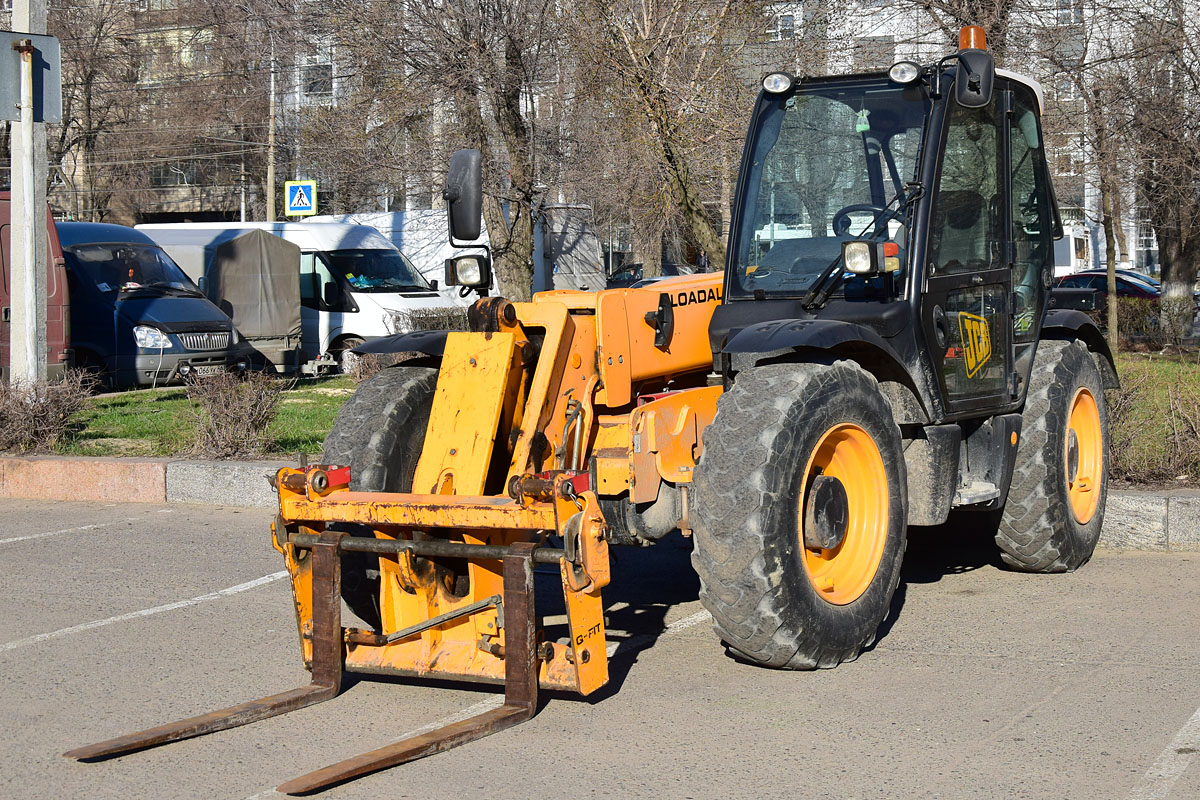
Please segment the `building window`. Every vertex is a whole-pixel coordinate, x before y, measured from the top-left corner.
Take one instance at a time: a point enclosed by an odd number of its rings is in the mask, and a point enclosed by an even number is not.
[[[795,38],[795,17],[791,14],[784,14],[779,17],[779,24],[778,28],[779,34],[778,38],[782,40]]]
[[[331,96],[333,92],[333,66],[329,63],[310,63],[302,67],[302,85],[304,95],[308,98],[322,98]]]
[[[803,23],[803,5],[798,3],[778,3],[773,5],[774,13],[766,18],[768,22],[767,35],[770,40],[775,41],[794,40],[797,35],[797,25]]]
[[[1056,20],[1059,25],[1075,25],[1082,24],[1083,20],[1083,15],[1082,6],[1080,0],[1055,0],[1056,6]]]
[[[190,162],[160,163],[151,165],[150,172],[150,185],[154,188],[167,188],[179,186],[191,186],[197,184],[199,175],[197,165]]]

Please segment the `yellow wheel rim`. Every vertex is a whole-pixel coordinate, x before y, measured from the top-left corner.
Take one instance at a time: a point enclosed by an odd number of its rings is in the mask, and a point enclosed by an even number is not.
[[[889,488],[882,456],[872,437],[860,426],[842,423],[830,429],[822,435],[809,460],[803,478],[804,491],[800,499],[797,527],[804,566],[811,582],[821,597],[831,604],[844,605],[853,602],[865,592],[876,575],[887,539],[889,522]],[[804,514],[812,481],[818,474],[836,478],[841,482],[847,499],[848,515],[845,534],[840,544],[831,550],[809,548],[805,545]]]
[[[1093,518],[1098,508],[1103,465],[1103,440],[1098,407],[1095,398],[1087,388],[1079,388],[1071,402],[1066,440],[1064,444],[1064,463],[1070,506],[1076,521],[1081,524],[1086,524]]]

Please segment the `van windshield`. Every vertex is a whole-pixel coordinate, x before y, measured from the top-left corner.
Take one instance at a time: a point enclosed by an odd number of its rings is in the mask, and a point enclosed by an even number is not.
[[[195,285],[164,251],[153,245],[133,243],[75,245],[65,251],[68,260],[80,278],[86,279],[105,294],[152,290],[202,296]]]
[[[432,287],[406,257],[396,250],[371,249],[331,250],[324,255],[331,269],[335,274],[344,276],[354,291],[365,292],[392,292],[404,290],[432,291]]]

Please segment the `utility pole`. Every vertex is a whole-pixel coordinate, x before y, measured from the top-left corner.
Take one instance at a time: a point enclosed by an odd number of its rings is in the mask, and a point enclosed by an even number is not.
[[[21,54],[21,117],[18,135],[11,137],[11,276],[10,383],[28,385],[47,377],[46,298],[46,256],[48,248],[46,225],[47,148],[44,123],[34,123],[33,71],[34,53],[31,45],[13,45]],[[12,24],[21,33],[45,34],[47,23],[47,0],[14,0]]]
[[[276,204],[275,199],[275,148],[276,126],[276,88],[275,84],[276,68],[273,42],[272,40],[269,88],[267,165],[265,195],[266,201],[266,221],[275,221]]]

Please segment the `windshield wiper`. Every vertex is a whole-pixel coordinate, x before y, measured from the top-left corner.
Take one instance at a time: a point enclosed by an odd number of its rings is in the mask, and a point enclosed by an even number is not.
[[[205,295],[196,289],[181,286],[167,282],[157,281],[142,285],[145,287],[181,293],[187,296],[204,297]]]
[[[810,310],[824,303],[830,294],[840,282],[844,270],[840,270],[839,266],[842,260],[842,256],[840,252],[834,259],[821,273],[811,285],[801,302],[802,309]],[[829,285],[828,289],[822,290],[822,286],[828,281],[835,271],[839,272],[837,278]]]

